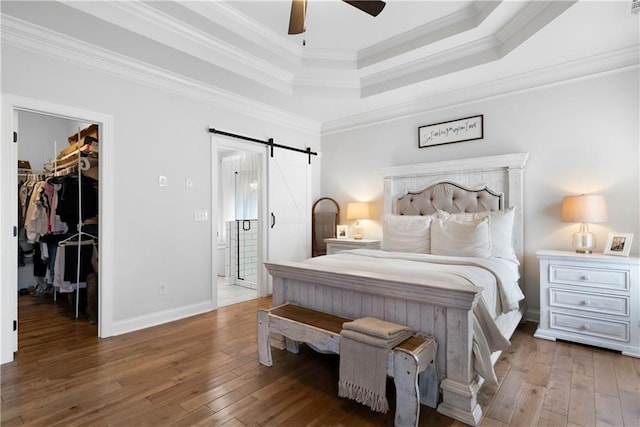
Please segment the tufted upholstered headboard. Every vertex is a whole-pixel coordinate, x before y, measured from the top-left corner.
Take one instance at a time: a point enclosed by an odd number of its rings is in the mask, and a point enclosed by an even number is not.
[[[440,182],[432,185],[420,191],[410,191],[396,198],[394,212],[401,215],[429,215],[441,210],[452,213],[465,212],[499,211],[503,209],[502,194],[494,192],[486,187],[474,189],[450,182]]]
[[[529,153],[515,153],[511,154],[399,166],[382,169],[384,183],[384,212],[408,215],[428,215],[439,209],[451,212],[469,212],[502,210],[515,207],[513,246],[522,266],[524,249],[523,238],[523,205],[524,201],[523,172]]]

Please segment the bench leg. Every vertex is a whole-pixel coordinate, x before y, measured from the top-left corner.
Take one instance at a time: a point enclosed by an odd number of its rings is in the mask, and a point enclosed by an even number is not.
[[[289,338],[285,337],[286,346],[286,350],[292,353],[298,354],[299,352],[299,342]]]
[[[257,314],[258,320],[258,350],[260,363],[266,366],[272,366],[272,360],[269,327],[268,310],[259,309]]]
[[[394,381],[396,389],[396,398],[395,427],[418,427],[420,405],[419,398],[417,362],[413,356],[402,352],[396,352],[394,363]]]
[[[420,402],[430,408],[436,409],[438,405],[439,395],[439,391],[437,375],[437,370],[434,363],[429,363],[424,371],[420,373],[418,379],[420,395]]]

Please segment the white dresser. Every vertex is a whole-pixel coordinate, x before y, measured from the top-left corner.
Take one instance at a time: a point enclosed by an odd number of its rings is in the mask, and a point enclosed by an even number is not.
[[[582,254],[565,251],[540,250],[536,253],[540,266],[540,323],[534,337],[552,340],[560,339],[618,350],[626,355],[640,357],[640,286],[639,281],[640,259],[633,257],[621,257],[596,254]]]
[[[345,238],[341,239],[337,238],[329,238],[325,239],[327,250],[327,255],[331,255],[344,250],[355,249],[381,249],[381,241],[373,239],[361,239],[357,240],[352,238]]]

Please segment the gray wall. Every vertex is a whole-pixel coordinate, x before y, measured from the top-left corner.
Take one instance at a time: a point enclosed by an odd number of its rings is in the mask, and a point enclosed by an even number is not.
[[[626,71],[577,80],[490,99],[480,100],[453,108],[447,108],[393,121],[323,136],[322,195],[335,198],[343,208],[349,200],[373,201],[377,218],[382,211],[383,187],[380,170],[389,166],[529,151],[530,157],[525,172],[525,270],[525,289],[531,317],[535,318],[539,306],[537,249],[571,249],[571,236],[579,225],[560,222],[560,207],[564,196],[585,193],[597,193],[606,195],[609,211],[609,223],[592,225],[591,229],[598,237],[597,252],[602,252],[608,231],[635,233],[631,254],[639,254],[640,237],[639,210],[640,205],[639,142],[639,76],[637,68]],[[417,145],[417,128],[423,125],[470,116],[484,114],[484,139],[419,149]],[[381,225],[378,220],[365,221],[366,237],[381,237]]]

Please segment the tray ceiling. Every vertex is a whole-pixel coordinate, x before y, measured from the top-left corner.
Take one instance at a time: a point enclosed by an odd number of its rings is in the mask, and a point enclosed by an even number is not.
[[[321,122],[333,121],[379,109],[470,87],[480,83],[509,78],[638,44],[638,16],[628,13],[628,2],[520,1],[412,1],[390,0],[376,19],[339,0],[308,0],[306,34],[287,35],[290,1],[76,1],[16,2],[3,0],[2,7],[4,25],[28,23],[172,73],[211,88],[216,88]],[[599,38],[589,26],[593,22],[600,22]]]

